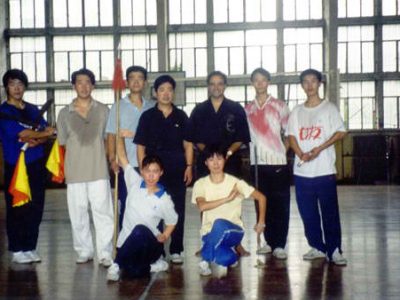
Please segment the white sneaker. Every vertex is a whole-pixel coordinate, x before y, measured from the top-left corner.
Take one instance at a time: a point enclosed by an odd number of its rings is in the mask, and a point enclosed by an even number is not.
[[[183,262],[183,254],[173,253],[175,254],[171,254],[171,262],[174,264],[182,264]]]
[[[83,254],[79,255],[76,261],[77,264],[83,264],[88,262],[94,259],[93,258],[92,256],[82,255]]]
[[[312,260],[320,258],[326,258],[326,257],[325,253],[322,252],[315,248],[311,248],[307,253],[303,255],[303,260]]]
[[[338,265],[343,266],[347,265],[347,261],[340,253],[338,249],[336,247],[336,249],[332,255],[332,259],[331,260],[334,264]]]
[[[211,271],[209,263],[205,261],[201,261],[199,264],[199,272],[201,276],[208,276],[212,274],[212,271]]]
[[[259,254],[264,254],[271,253],[272,251],[271,247],[267,244],[264,245],[258,249],[257,249],[256,253]]]
[[[167,271],[169,267],[169,265],[164,259],[160,257],[157,261],[150,265],[150,272],[156,273],[155,272]]]
[[[221,278],[226,276],[227,274],[227,267],[225,266],[219,265],[215,265],[215,274],[217,278]]]
[[[272,254],[275,258],[285,260],[283,259],[287,259],[287,255],[284,249],[279,247],[275,248]]]
[[[99,263],[105,267],[109,267],[113,264],[113,260],[110,258],[102,258]]]
[[[31,262],[41,262],[41,258],[38,254],[36,250],[31,250],[33,251],[29,251],[25,252],[25,255],[31,259]]]
[[[19,252],[14,252],[12,257],[12,261],[13,263],[24,264],[31,263],[32,261],[31,257],[24,252],[22,251],[17,251]]]
[[[112,265],[108,268],[107,273],[107,280],[110,281],[118,281],[120,278],[120,269],[118,264],[114,263],[112,263]]]

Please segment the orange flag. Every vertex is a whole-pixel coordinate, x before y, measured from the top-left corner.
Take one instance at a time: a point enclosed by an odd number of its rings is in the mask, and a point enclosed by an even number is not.
[[[115,66],[113,78],[112,85],[113,90],[117,91],[121,91],[125,89],[126,85],[125,81],[123,77],[122,65],[121,60],[120,58],[117,58]]]
[[[25,152],[21,150],[21,152],[16,165],[9,189],[9,194],[13,195],[12,206],[14,207],[21,206],[31,201],[31,194],[28,177],[27,170],[25,162]]]
[[[65,177],[64,174],[64,150],[59,144],[57,138],[54,143],[50,152],[50,154],[46,163],[46,167],[53,176],[52,177],[52,181],[57,183],[61,183],[63,182]]]

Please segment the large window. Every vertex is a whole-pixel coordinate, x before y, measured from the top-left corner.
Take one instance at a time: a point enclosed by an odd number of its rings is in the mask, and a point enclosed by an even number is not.
[[[198,24],[207,22],[207,5],[206,0],[168,0],[169,4],[169,24]]]
[[[338,27],[338,66],[341,73],[361,73],[374,72],[374,26],[350,26],[348,27]]]
[[[126,68],[132,65],[139,65],[145,67],[149,71],[154,72],[158,71],[158,57],[157,42],[157,38],[156,34],[136,34],[132,35],[122,35],[120,43],[122,59],[122,65]]]
[[[338,16],[339,18],[360,17],[364,17],[373,16],[374,14],[374,0],[338,0]]]
[[[383,72],[400,72],[400,25],[384,25],[382,29],[383,33],[383,63],[382,61],[383,67]]]
[[[20,0],[10,0],[9,3],[10,7],[9,8],[10,15],[9,16],[10,28],[43,28],[45,24],[44,9],[44,0],[32,0],[28,1]]]
[[[175,71],[185,71],[187,77],[203,77],[207,75],[207,40],[206,33],[199,32],[197,33],[172,33],[169,35],[170,63],[170,70]]]
[[[16,68],[23,69],[27,75],[30,82],[43,82],[47,80],[46,73],[46,43],[44,37],[25,37],[21,38],[18,37],[10,39],[10,64],[12,68]]]
[[[373,81],[364,81],[362,82],[345,82],[341,83],[340,96],[341,94],[340,109],[341,113],[346,125],[350,129],[373,129],[376,123],[376,116],[377,114],[375,104],[375,86]]]
[[[322,28],[289,28],[284,30],[284,50],[285,68],[285,72],[299,72],[308,68],[314,68],[322,71],[323,55],[323,35]]]
[[[400,127],[400,81],[399,80],[395,81],[385,81],[384,84],[384,128],[388,128],[399,129]]]

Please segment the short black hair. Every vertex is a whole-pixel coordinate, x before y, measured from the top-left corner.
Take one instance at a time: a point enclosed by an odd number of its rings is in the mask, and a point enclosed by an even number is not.
[[[218,76],[222,78],[224,82],[225,86],[227,83],[227,75],[224,73],[220,71],[212,71],[212,72],[208,74],[207,79],[207,85],[209,84],[212,77],[214,76]]]
[[[74,86],[75,85],[77,76],[81,75],[85,75],[88,76],[93,86],[94,84],[95,86],[95,77],[94,73],[90,70],[85,68],[82,68],[72,73],[71,78],[71,82]]]
[[[5,74],[3,76],[2,80],[4,88],[7,88],[9,80],[12,80],[17,79],[24,83],[25,88],[27,88],[29,84],[28,78],[25,72],[19,69],[9,69],[11,70],[7,70]]]
[[[162,170],[164,170],[164,166],[160,157],[156,155],[149,154],[144,157],[142,161],[142,169],[148,166],[153,163],[157,164],[160,168]]]
[[[147,80],[147,71],[144,67],[135,65],[128,67],[126,71],[126,80],[130,79],[129,78],[129,74],[133,72],[139,72],[143,74],[145,80]]]
[[[309,75],[313,75],[317,78],[319,82],[322,82],[322,73],[320,71],[310,68],[301,72],[300,77],[300,83],[303,83],[305,76]]]
[[[266,77],[269,82],[271,80],[271,76],[269,72],[265,69],[260,67],[261,68],[257,68],[252,72],[250,78],[252,82],[256,74],[260,74],[265,77]]]
[[[214,155],[221,156],[225,158],[227,153],[227,149],[221,145],[219,144],[211,144],[207,146],[206,146],[203,152],[204,156],[206,160],[213,157]]]
[[[157,91],[159,87],[160,86],[165,83],[170,83],[175,91],[176,85],[176,81],[171,77],[173,76],[167,75],[162,75],[158,77],[157,78],[154,82],[153,87],[154,85],[154,90]]]

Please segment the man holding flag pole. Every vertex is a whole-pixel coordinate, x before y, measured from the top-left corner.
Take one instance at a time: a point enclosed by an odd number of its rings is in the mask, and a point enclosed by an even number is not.
[[[4,177],[6,208],[7,215],[6,219],[8,242],[8,248],[12,253],[12,263],[23,263],[40,262],[41,260],[36,250],[40,224],[42,219],[45,193],[45,174],[43,144],[49,136],[53,134],[54,130],[48,126],[42,116],[45,110],[40,111],[37,107],[23,100],[25,90],[28,86],[28,76],[20,69],[10,69],[3,75],[3,85],[6,91],[7,99],[0,107],[0,112],[2,116],[0,120],[0,138],[2,142],[4,161]],[[32,124],[38,127],[45,131],[35,131]],[[27,124],[17,119],[26,120]],[[8,115],[10,118],[3,117]]]

